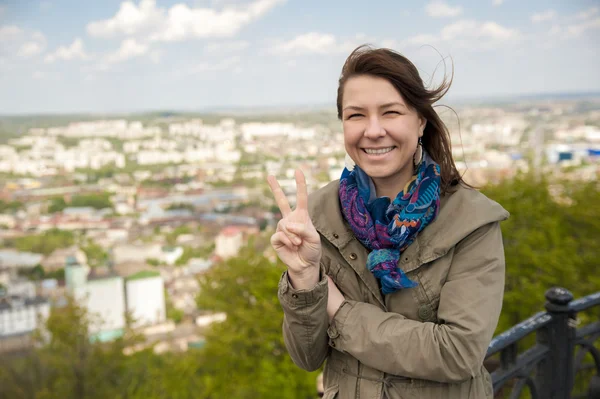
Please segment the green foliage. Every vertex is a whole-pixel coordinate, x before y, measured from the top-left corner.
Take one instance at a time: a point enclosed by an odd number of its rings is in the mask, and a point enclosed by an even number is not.
[[[484,190],[486,195],[503,205],[511,214],[510,218],[502,224],[507,268],[504,304],[497,332],[502,331],[543,309],[545,291],[554,286],[561,286],[570,290],[577,298],[597,291],[600,286],[600,276],[597,272],[600,249],[597,242],[600,235],[600,190],[597,182],[586,183],[552,182],[548,179],[537,180],[531,175],[523,175]]]
[[[187,234],[191,234],[192,230],[189,226],[182,225],[184,226],[179,226],[177,227],[170,233],[165,237],[166,243],[171,246],[175,246],[177,238],[179,235]]]
[[[72,246],[75,242],[75,237],[73,232],[56,229],[51,229],[39,235],[32,235],[16,238],[14,244],[17,250],[31,252],[47,255],[51,254],[55,250],[61,248],[66,248]]]
[[[85,254],[87,258],[88,265],[92,267],[101,266],[105,264],[108,260],[108,253],[99,245],[92,241],[88,241],[87,245],[81,247],[81,249]]]
[[[181,257],[176,260],[175,264],[177,266],[182,266],[187,264],[191,258],[206,258],[210,256],[214,250],[215,246],[213,242],[213,244],[204,247],[198,248],[193,248],[185,246],[183,253]]]
[[[24,205],[22,202],[16,201],[5,201],[0,199],[0,213],[14,213],[19,210],[23,209]]]
[[[112,204],[110,200],[110,193],[102,193],[100,194],[94,194],[78,195],[74,196],[70,202],[66,202],[63,197],[52,198],[48,209],[48,213],[54,213],[61,212],[68,207],[90,207],[97,209],[112,208]]]
[[[95,209],[112,208],[112,204],[110,200],[110,193],[102,193],[100,194],[96,194],[82,195],[74,196],[72,200],[69,204],[70,207],[91,207]]]
[[[147,263],[152,266],[158,267],[161,263],[158,259],[152,258],[148,258],[150,259],[146,259],[146,263]]]
[[[61,197],[56,197],[58,198],[53,198],[50,203],[48,210],[49,213],[56,213],[61,212],[68,206],[65,200]]]
[[[206,386],[208,398],[306,398],[314,395],[316,374],[303,371],[293,364],[285,348],[281,331],[283,316],[276,294],[278,282],[284,267],[281,263],[275,265],[248,246],[237,257],[216,265],[200,280],[200,293],[197,300],[198,308],[227,313],[226,321],[212,325],[205,335],[207,343],[200,353],[207,361],[203,369],[210,384]]]
[[[39,281],[45,279],[50,279],[65,280],[65,272],[64,268],[63,268],[49,272],[45,272],[42,266],[38,264],[35,267],[27,269],[19,269],[18,274],[30,280],[35,281]]]
[[[66,306],[53,309],[46,323],[47,334],[39,332],[34,335],[36,346],[28,356],[11,361],[1,362],[0,367],[0,398],[23,399],[56,399],[61,398],[68,399],[125,398],[122,394],[140,379],[133,379],[130,365],[138,361],[136,357],[129,358],[123,354],[124,348],[141,342],[141,338],[129,331],[121,338],[107,345],[99,343],[95,343],[90,340],[89,327],[98,321],[70,299]],[[136,370],[139,374],[143,369],[138,365]]]
[[[178,309],[173,306],[172,301],[169,295],[167,290],[165,290],[164,296],[165,294],[166,315],[167,319],[169,319],[173,321],[177,324],[181,323],[184,317],[184,313],[182,310]]]

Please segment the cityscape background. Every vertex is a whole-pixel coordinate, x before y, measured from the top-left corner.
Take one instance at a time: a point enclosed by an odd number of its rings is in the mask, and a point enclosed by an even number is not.
[[[280,215],[266,182],[267,174],[275,175],[293,203],[295,190],[294,169],[303,169],[311,192],[340,177],[344,164],[343,134],[335,110],[336,83],[345,57],[363,42],[396,49],[414,61],[428,85],[453,75],[453,87],[437,109],[451,132],[453,155],[464,178],[511,211],[511,219],[503,225],[507,262],[507,288],[498,333],[542,309],[544,290],[558,283],[580,296],[600,290],[597,268],[600,233],[600,80],[598,76],[600,7],[596,1],[451,1],[411,2],[382,1],[372,4],[349,1],[234,0],[168,1],[0,1],[0,359],[0,398],[60,398],[315,397],[317,372],[305,373],[289,362],[280,332],[282,313],[275,296],[282,266],[268,242]]]

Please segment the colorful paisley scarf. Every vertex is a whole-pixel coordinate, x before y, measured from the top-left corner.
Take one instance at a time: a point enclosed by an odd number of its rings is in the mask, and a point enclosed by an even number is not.
[[[388,197],[376,197],[374,184],[368,175],[356,165],[352,172],[345,168],[340,179],[339,196],[343,215],[350,225],[357,239],[371,251],[367,259],[367,267],[380,282],[383,294],[389,294],[404,288],[412,288],[418,284],[408,278],[398,265],[401,253],[413,242],[418,234],[437,216],[440,200],[440,166],[423,150],[423,158],[412,179],[391,203]]]

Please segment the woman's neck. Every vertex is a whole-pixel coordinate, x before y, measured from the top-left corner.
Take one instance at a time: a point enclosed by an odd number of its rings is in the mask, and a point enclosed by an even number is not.
[[[400,192],[404,190],[408,183],[410,183],[413,178],[414,172],[414,168],[412,164],[409,167],[395,175],[382,178],[371,178],[375,186],[377,197],[387,197],[391,199],[395,198]]]

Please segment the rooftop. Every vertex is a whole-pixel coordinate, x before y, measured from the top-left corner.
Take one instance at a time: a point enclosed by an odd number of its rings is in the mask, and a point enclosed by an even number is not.
[[[131,275],[126,278],[127,281],[136,280],[160,276],[160,273],[157,271],[153,271],[145,270]]]

